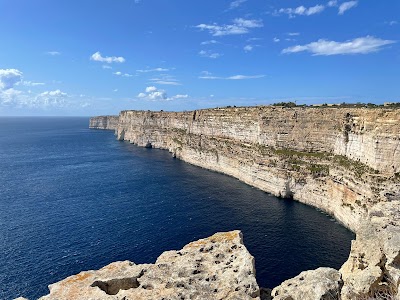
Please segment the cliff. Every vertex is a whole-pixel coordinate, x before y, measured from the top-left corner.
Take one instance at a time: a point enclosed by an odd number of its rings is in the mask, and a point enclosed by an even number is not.
[[[90,118],[89,124],[89,128],[94,129],[111,130],[115,130],[118,126],[119,117],[117,116],[96,116],[98,117],[94,117]]]
[[[332,215],[356,233],[348,260],[339,270],[323,268],[304,272],[272,290],[273,299],[399,299],[400,268],[400,110],[381,108],[326,108],[242,107],[238,108],[223,108],[183,112],[122,111],[118,117],[96,117],[91,120],[91,128],[115,129],[117,138],[142,146],[169,150],[173,156],[195,165],[230,175],[258,188],[281,197],[290,198],[316,207]],[[198,299],[248,299],[244,298],[203,296]],[[154,283],[164,280],[153,276]],[[176,299],[171,295],[165,299]],[[202,287],[196,285],[199,293]],[[187,269],[181,265],[182,271]]]

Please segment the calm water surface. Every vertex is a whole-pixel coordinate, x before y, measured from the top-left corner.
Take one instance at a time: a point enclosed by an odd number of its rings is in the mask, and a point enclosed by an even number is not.
[[[308,206],[293,201],[279,199],[227,176],[196,167],[175,159],[166,151],[136,147],[128,143],[116,141],[113,132],[88,130],[88,118],[0,118],[0,299],[12,299],[18,296],[28,297],[32,300],[48,292],[47,285],[86,269],[97,269],[116,260],[130,260],[136,263],[152,263],[164,250],[179,249],[190,241],[209,236],[218,231],[243,230],[246,247],[255,256],[258,282],[263,287],[273,287],[304,270],[325,266],[339,268],[348,255],[353,234],[338,224],[330,217]]]

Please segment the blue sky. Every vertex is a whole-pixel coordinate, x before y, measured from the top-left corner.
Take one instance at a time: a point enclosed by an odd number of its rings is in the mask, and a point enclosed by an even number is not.
[[[52,0],[0,0],[0,115],[82,115],[115,114],[124,109],[184,110],[231,105],[258,105],[290,100],[301,104],[323,103],[400,101],[400,0],[394,0],[339,0],[335,1],[323,0],[123,0],[82,1]]]

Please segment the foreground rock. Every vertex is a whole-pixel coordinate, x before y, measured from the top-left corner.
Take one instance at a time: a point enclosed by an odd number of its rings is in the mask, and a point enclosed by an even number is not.
[[[344,283],[341,294],[343,300],[352,299],[400,299],[399,287],[400,283],[400,201],[394,201],[393,202],[379,203],[370,210],[369,217],[363,224],[357,234],[356,240],[352,242],[351,252],[349,258],[340,270]]]
[[[341,275],[337,270],[330,268],[319,268],[315,270],[302,272],[297,276],[284,282],[279,286],[273,289],[271,294],[274,300],[301,300],[305,299],[310,300],[318,300],[339,299],[342,284]]]
[[[243,244],[241,231],[233,231],[225,233],[218,233],[208,238],[192,242],[179,251],[168,251],[163,253],[154,264],[147,264],[137,265],[128,261],[113,263],[97,271],[87,271],[67,278],[49,286],[50,294],[41,298],[41,300],[86,300],[93,299],[100,300],[104,299],[145,300],[157,299],[172,300],[196,299],[200,300],[209,299],[229,299],[234,300],[259,299],[259,289],[255,277],[254,259]]]

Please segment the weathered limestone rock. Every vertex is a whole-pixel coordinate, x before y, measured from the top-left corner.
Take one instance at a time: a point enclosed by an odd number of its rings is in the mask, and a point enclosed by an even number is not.
[[[119,122],[116,132],[118,140],[125,140],[140,146],[167,149],[176,157],[192,164],[232,176],[246,183],[278,196],[290,198],[316,207],[332,215],[346,226],[357,233],[358,227],[368,214],[368,209],[378,202],[400,199],[400,109],[330,108],[309,108],[299,107],[293,108],[271,107],[242,107],[240,108],[222,108],[183,112],[122,111],[119,116]]]
[[[99,117],[94,117],[90,118],[89,127],[89,128],[93,129],[112,130],[116,130],[118,126],[119,116],[97,116]]]
[[[343,300],[354,299],[399,299],[400,260],[400,109],[324,108],[243,107],[238,108],[223,108],[184,112],[121,111],[116,132],[117,138],[142,146],[167,149],[176,157],[195,165],[230,175],[246,183],[278,196],[292,198],[325,211],[356,232],[358,238],[353,243],[349,259],[341,268],[343,287],[340,293]],[[315,271],[309,271],[307,278],[322,290],[329,289],[335,280],[328,279],[328,275],[319,279]],[[312,292],[309,286],[302,284],[297,291],[286,288],[293,295],[303,295],[302,299],[327,299],[317,293],[305,295],[305,291]],[[281,290],[283,284],[273,291]],[[287,294],[283,293],[274,298],[282,296]]]
[[[319,269],[302,272],[297,276],[291,279],[285,281],[280,285],[272,290],[272,296],[274,300],[333,300],[339,299],[340,295],[340,291],[342,284],[341,275],[337,270],[330,268],[317,268]]]
[[[356,240],[353,241],[349,258],[340,270],[344,283],[342,291],[342,299],[364,299],[370,297],[373,299],[386,299],[378,297],[384,294],[388,296],[387,299],[396,299],[395,296],[400,297],[399,291],[400,279],[400,204],[397,200],[392,202],[379,203],[370,210],[369,218],[363,224],[358,232]]]
[[[228,299],[232,300],[259,299],[259,289],[255,277],[254,260],[243,244],[241,231],[233,231],[225,233],[218,233],[208,238],[192,242],[179,251],[168,251],[163,253],[154,264],[137,265],[128,261],[113,263],[97,271],[87,271],[67,278],[49,286],[50,294],[41,298],[41,300],[86,300],[93,299],[100,300],[104,299],[145,300],[171,300],[196,299],[200,300],[211,299]]]

